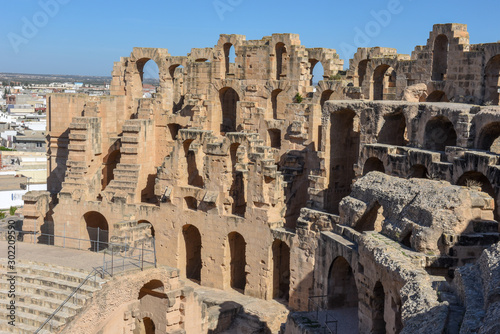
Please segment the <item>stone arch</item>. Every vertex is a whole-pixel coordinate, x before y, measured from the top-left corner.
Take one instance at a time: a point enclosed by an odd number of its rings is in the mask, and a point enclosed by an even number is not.
[[[244,292],[246,284],[246,244],[245,240],[242,235],[237,232],[232,232],[228,234],[228,238],[230,267],[230,284],[231,288]]]
[[[102,183],[101,181],[102,186],[101,190],[104,190],[114,178],[114,171],[120,161],[121,155],[120,151],[121,150],[117,149],[109,153],[103,160],[102,179]]]
[[[378,202],[374,202],[371,206],[367,208],[367,209],[363,215],[355,224],[354,229],[359,232],[368,231],[375,231],[380,232],[382,229],[382,225],[385,218],[383,214],[383,208]]]
[[[483,150],[495,153],[500,155],[500,122],[492,122],[487,124],[482,128],[479,136],[477,148]]]
[[[139,291],[138,298],[139,300],[146,296],[146,295],[150,295],[155,297],[159,297],[164,296],[165,290],[163,282],[159,280],[155,279],[154,279],[143,285]]]
[[[419,164],[414,164],[416,165],[412,165],[409,171],[408,176],[410,178],[415,178],[428,179],[428,170],[425,165]]]
[[[359,118],[353,110],[349,109],[341,109],[332,113],[330,117],[330,122],[329,143],[327,143],[327,151],[329,147],[329,158],[330,162],[329,173],[329,185],[326,194],[326,210],[331,213],[338,214],[338,205],[343,197],[347,196],[350,192],[352,181],[355,177],[354,166],[358,160],[360,139],[359,124]]]
[[[405,146],[408,142],[407,134],[406,119],[402,111],[396,111],[396,112],[384,115],[383,117],[384,121],[383,125],[378,135],[377,143],[399,146]]]
[[[389,89],[395,87],[395,72],[389,65],[385,64],[381,64],[374,69],[373,76],[373,100],[386,100],[388,96]]]
[[[383,163],[379,158],[375,157],[369,157],[365,162],[363,168],[363,176],[370,172],[375,171],[382,172],[380,173],[385,173],[385,168]]]
[[[169,67],[169,72],[173,87],[172,88],[172,112],[177,113],[182,110],[184,102],[184,81],[185,69],[184,65],[180,64],[174,64]]]
[[[500,55],[496,55],[490,59],[485,67],[484,74],[484,84],[485,88],[484,97],[484,103],[490,103],[493,105],[499,105],[499,95],[500,81],[499,83],[500,75]]]
[[[154,79],[158,78],[159,84],[161,87],[161,81],[160,83],[161,78],[160,65],[163,63],[158,61],[151,58],[146,57],[142,58],[136,60],[136,66],[138,74],[139,73],[141,94],[138,94],[137,97],[144,97],[142,90],[143,90],[144,83],[145,79],[149,78]]]
[[[233,180],[229,192],[232,199],[231,212],[232,214],[244,217],[246,210],[247,205],[246,201],[245,188],[245,180],[244,175],[242,171],[237,170],[238,154],[239,143],[233,143],[230,147],[230,153],[232,170],[232,174]]]
[[[348,261],[343,256],[337,256],[331,264],[328,274],[327,309],[349,308],[358,307],[358,293],[355,279],[353,271]]]
[[[180,259],[180,263],[179,267],[185,269],[185,274],[186,278],[193,280],[199,283],[201,282],[202,256],[201,258],[202,240],[201,235],[197,227],[193,225],[187,224],[182,227],[183,245],[181,245]]]
[[[199,172],[197,164],[197,159],[195,150],[191,147],[193,142],[192,138],[184,141],[183,145],[184,153],[186,159],[187,171],[187,184],[191,186],[202,188],[204,187],[204,182],[202,177]]]
[[[276,64],[276,80],[280,80],[282,76],[286,76],[286,67],[284,61],[286,59],[287,55],[287,49],[285,44],[281,42],[277,42],[275,46]]]
[[[139,325],[138,332],[136,333],[141,334],[152,334],[156,333],[156,327],[152,319],[148,317],[143,317]]]
[[[171,140],[176,140],[180,129],[182,128],[179,124],[175,123],[170,123],[167,125],[171,138]]]
[[[149,228],[150,235],[153,239],[155,236],[155,231],[154,227],[152,223],[146,220],[139,220],[138,223],[139,226],[143,224]]]
[[[273,298],[278,299],[283,299],[288,300],[289,296],[290,278],[290,249],[288,245],[284,242],[278,239],[275,239],[272,245],[273,282]]]
[[[386,332],[385,309],[385,293],[384,288],[381,282],[378,280],[374,287],[373,294],[370,303],[371,308],[372,312],[372,329],[371,333],[376,334],[385,334]]]
[[[452,122],[445,116],[441,115],[433,117],[426,123],[424,135],[424,148],[430,150],[440,151],[444,151],[446,146],[456,146],[457,142],[457,135]]]
[[[311,77],[310,84],[312,86],[322,80],[323,80],[325,72],[322,64],[320,60],[314,59],[309,59],[310,67],[310,73]],[[321,75],[318,74],[314,74],[315,72],[318,73],[320,70],[321,74]],[[318,66],[322,67],[319,71],[317,66]]]
[[[328,90],[324,90],[321,94],[320,101],[321,108],[323,108],[325,102],[329,100],[332,96],[334,92],[333,90],[327,89]]]
[[[233,64],[236,60],[236,58],[235,49],[232,43],[228,42],[223,45],[224,56],[225,62],[225,75],[229,74],[231,70],[230,66],[231,62],[231,58],[233,58]]]
[[[358,86],[361,88],[365,79],[365,76],[367,72],[368,63],[369,61],[368,59],[364,59],[358,63],[357,73],[358,77]]]
[[[436,81],[442,81],[446,79],[446,75],[448,66],[448,59],[449,41],[447,35],[441,34],[435,38],[433,48],[432,74],[431,80]]]
[[[108,247],[109,233],[109,228],[108,223],[106,219],[101,213],[95,211],[91,211],[84,214],[82,218],[82,226],[87,232],[88,237],[90,241],[90,251],[98,252]]]
[[[222,122],[220,127],[220,131],[223,135],[229,132],[235,132],[237,128],[236,126],[237,116],[237,104],[239,101],[239,96],[237,92],[233,88],[229,87],[225,87],[219,90],[219,97],[221,106]]]
[[[287,94],[281,93],[284,91],[283,90],[278,88],[278,89],[273,90],[271,93],[271,99],[272,115],[273,119],[277,119],[284,118],[284,112],[286,105],[285,95]]]
[[[494,214],[495,220],[499,220],[499,216],[497,212],[498,207],[497,198],[496,200],[495,190],[492,184],[488,178],[482,173],[477,171],[467,171],[461,175],[458,179],[456,184],[462,186],[472,186],[479,187],[481,191],[486,193],[491,196],[494,200],[495,206],[494,210]]]
[[[449,102],[445,92],[440,90],[435,90],[427,96],[426,101],[427,102]]]

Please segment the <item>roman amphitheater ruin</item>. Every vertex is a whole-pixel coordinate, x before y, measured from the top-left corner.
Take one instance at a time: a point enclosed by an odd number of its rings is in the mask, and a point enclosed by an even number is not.
[[[416,46],[410,57],[384,47],[359,48],[347,69],[334,49],[303,47],[297,34],[274,34],[255,41],[240,35],[221,35],[214,48],[195,48],[186,56],[173,56],[165,49],[137,48],[114,64],[110,96],[101,97],[73,94],[53,94],[48,97],[48,192],[30,192],[24,197],[23,241],[39,243],[42,233],[65,237],[52,239],[53,246],[74,247],[77,239],[89,239],[86,249],[96,252],[95,243],[136,248],[146,241],[154,241],[156,267],[107,277],[69,322],[59,324],[63,333],[280,333],[500,333],[500,208],[500,43],[471,45],[465,24],[435,24],[424,46]],[[220,303],[205,296],[200,289],[210,289],[262,302],[261,315],[249,311],[237,301]],[[159,70],[159,87],[151,98],[143,97],[143,70],[147,61],[155,61]],[[313,86],[313,68],[322,65],[324,74]],[[276,317],[268,305],[286,306],[286,311]],[[89,232],[94,228],[104,231],[98,236]],[[234,50],[234,63],[228,56]]]

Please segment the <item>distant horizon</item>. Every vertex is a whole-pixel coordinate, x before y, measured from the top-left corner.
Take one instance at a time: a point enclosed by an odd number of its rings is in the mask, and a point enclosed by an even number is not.
[[[274,33],[294,33],[299,35],[302,45],[308,48],[321,47],[335,49],[347,69],[349,61],[358,47],[385,47],[397,49],[399,54],[411,54],[416,45],[425,45],[434,24],[458,23],[467,24],[471,44],[494,43],[500,40],[500,21],[496,18],[500,5],[495,2],[486,1],[473,4],[464,0],[432,2],[405,0],[388,0],[377,3],[366,0],[354,2],[336,2],[321,0],[305,6],[300,2],[274,2],[235,0],[193,0],[189,3],[179,2],[152,1],[142,7],[132,0],[124,0],[119,4],[93,0],[82,2],[71,0],[23,0],[2,4],[6,15],[0,23],[0,72],[9,73],[47,75],[111,76],[114,62],[130,55],[134,47],[166,48],[172,56],[185,56],[194,48],[214,47],[221,33],[245,35],[247,40],[259,40]]]

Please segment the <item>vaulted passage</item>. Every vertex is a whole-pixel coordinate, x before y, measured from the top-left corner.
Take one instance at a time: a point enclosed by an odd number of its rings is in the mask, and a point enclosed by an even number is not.
[[[365,175],[370,172],[372,171],[376,171],[380,172],[385,173],[385,169],[382,161],[379,159],[375,157],[371,157],[365,161],[363,169],[363,175]]]
[[[193,186],[202,188],[204,185],[203,179],[198,170],[196,157],[194,149],[190,147],[193,141],[194,140],[186,140],[183,145],[186,160],[187,168],[187,184]]]
[[[368,231],[375,231],[380,232],[382,229],[382,224],[385,218],[383,214],[383,207],[376,201],[363,215],[356,224],[355,230],[359,232]]]
[[[480,134],[478,144],[478,149],[489,151],[495,153],[500,154],[500,122],[492,122],[483,127]]]
[[[323,107],[325,102],[331,99],[332,96],[334,92],[332,91],[334,90],[326,90],[321,93],[320,103],[322,109]]]
[[[328,278],[328,309],[346,308],[357,307],[358,305],[358,294],[354,276],[352,269],[346,259],[340,256],[333,261],[333,262],[330,268]]]
[[[327,191],[326,206],[328,212],[338,214],[338,205],[341,199],[350,193],[351,183],[355,176],[354,169],[354,164],[358,161],[359,149],[359,125],[355,121],[356,113],[349,109],[334,112],[331,116],[330,137],[329,147],[330,145],[330,165],[329,186]]]
[[[417,178],[428,179],[429,177],[427,168],[424,165],[420,164],[416,164],[411,167],[409,172],[408,175],[411,178]]]
[[[239,233],[235,232],[231,232],[228,236],[229,249],[230,253],[230,284],[231,288],[239,290],[242,292],[244,292],[246,284],[246,274],[245,270],[246,264],[246,243],[243,237]]]
[[[379,280],[374,287],[373,296],[371,300],[372,320],[372,333],[377,334],[386,334],[386,323],[384,319],[385,309],[385,294],[383,286]]]
[[[383,115],[384,123],[379,133],[377,142],[383,144],[393,145],[398,146],[405,146],[408,142],[406,128],[406,119],[404,115],[401,111],[397,111],[391,114]]]
[[[444,151],[446,146],[456,146],[457,142],[457,135],[455,131],[454,127],[451,121],[447,117],[439,115],[432,118],[428,121],[425,128],[424,141],[424,148],[426,149],[438,151]]]
[[[202,266],[201,251],[202,245],[201,240],[201,236],[198,229],[192,225],[185,225],[182,230],[185,248],[185,258],[186,278],[201,282],[201,270]]]
[[[500,55],[496,55],[489,60],[485,68],[485,92],[484,103],[489,104],[495,105],[499,105],[499,91],[500,85],[499,81],[500,77]]]
[[[272,245],[273,274],[273,298],[278,299],[283,299],[288,300],[289,296],[290,272],[290,249],[288,245],[280,240],[275,240]]]
[[[96,252],[106,249],[108,246],[109,235],[107,219],[99,212],[92,211],[86,213],[83,217],[83,222],[87,231],[90,242],[90,250]]]
[[[237,103],[239,102],[239,97],[236,91],[229,87],[225,87],[220,90],[219,95],[222,113],[222,122],[220,130],[222,135],[228,132],[236,132]]]
[[[432,73],[432,81],[441,81],[445,80],[446,75],[448,66],[448,56],[449,42],[447,36],[442,34],[437,36],[434,42],[433,54]]]
[[[457,185],[470,187],[471,186],[478,187],[484,192],[491,196],[494,200],[495,204],[494,215],[495,220],[499,220],[500,218],[497,211],[498,205],[497,200],[495,195],[495,191],[490,181],[485,175],[480,172],[474,171],[469,171],[461,175],[457,182]]]

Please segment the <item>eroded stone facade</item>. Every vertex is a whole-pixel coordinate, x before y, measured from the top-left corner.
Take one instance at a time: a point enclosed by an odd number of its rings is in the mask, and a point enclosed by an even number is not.
[[[48,99],[49,127],[49,169],[48,188],[53,197],[46,216],[33,207],[49,194],[30,195],[26,207],[31,221],[46,219],[42,229],[77,238],[88,238],[87,226],[108,229],[112,241],[138,226],[151,229],[130,239],[154,236],[158,263],[179,268],[181,277],[192,279],[204,286],[234,290],[263,299],[281,298],[294,311],[311,310],[310,296],[326,296],[319,303],[325,308],[357,307],[358,326],[361,333],[409,333],[418,326],[427,333],[438,333],[459,323],[461,301],[438,297],[437,291],[446,291],[453,297],[455,270],[476,261],[484,250],[498,241],[499,189],[500,182],[498,140],[500,133],[500,107],[491,87],[498,86],[500,44],[469,45],[466,25],[435,25],[426,47],[417,47],[411,58],[383,48],[359,49],[346,75],[342,75],[343,62],[334,50],[302,47],[296,34],[277,34],[250,42],[240,35],[222,35],[214,48],[194,49],[186,56],[171,56],[166,49],[134,48],[131,55],[114,64],[111,96],[95,98],[82,95],[52,94]],[[144,65],[150,59],[158,64],[160,83],[154,98],[143,98],[142,81]],[[320,61],[325,71],[317,87],[311,84],[312,68]],[[230,63],[229,50],[234,47],[236,59]],[[488,105],[443,103],[448,100]]]

